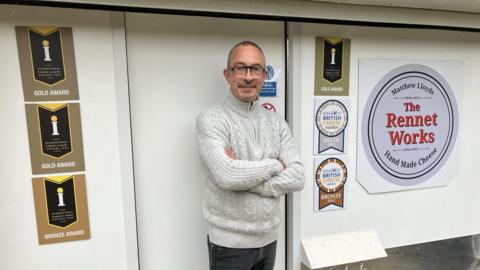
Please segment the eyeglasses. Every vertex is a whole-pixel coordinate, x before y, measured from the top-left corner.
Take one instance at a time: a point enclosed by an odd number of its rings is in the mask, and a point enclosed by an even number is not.
[[[255,77],[260,77],[260,76],[265,74],[266,71],[265,68],[264,68],[260,66],[235,66],[231,68],[228,69],[234,72],[232,73],[236,76],[243,76],[247,74],[247,70],[249,70],[251,75]]]

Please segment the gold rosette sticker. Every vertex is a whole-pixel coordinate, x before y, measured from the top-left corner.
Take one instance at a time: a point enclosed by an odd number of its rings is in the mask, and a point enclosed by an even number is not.
[[[321,162],[316,171],[315,175],[316,183],[319,188],[319,204],[318,209],[320,210],[330,205],[335,205],[339,207],[343,208],[344,204],[344,188],[347,178],[347,169],[344,163],[340,159],[336,158],[329,158]]]

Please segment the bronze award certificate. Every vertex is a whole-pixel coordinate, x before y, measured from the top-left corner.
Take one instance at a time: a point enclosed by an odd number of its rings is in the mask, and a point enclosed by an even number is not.
[[[90,238],[89,222],[86,192],[85,175],[72,175],[70,176],[53,176],[32,179],[37,226],[39,244],[45,244],[70,241],[88,239]]]

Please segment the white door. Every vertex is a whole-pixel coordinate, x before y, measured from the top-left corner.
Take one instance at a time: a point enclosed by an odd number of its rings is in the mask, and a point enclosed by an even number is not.
[[[224,97],[229,91],[221,71],[226,65],[228,51],[236,43],[243,40],[251,40],[256,42],[263,48],[267,58],[267,63],[282,69],[277,100],[284,104],[284,88],[282,84],[284,77],[284,34],[283,22],[274,22],[182,16],[128,13],[126,17],[127,49],[131,112],[137,214],[140,260],[141,270],[168,269],[182,270],[193,269],[208,269],[208,257],[206,241],[206,224],[202,215],[203,173],[195,141],[195,119],[198,114]],[[285,228],[283,222],[278,245],[276,270],[285,269]]]

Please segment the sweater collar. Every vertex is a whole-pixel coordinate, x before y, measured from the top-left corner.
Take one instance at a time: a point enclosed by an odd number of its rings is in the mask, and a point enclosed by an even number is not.
[[[253,102],[243,102],[239,100],[232,94],[230,90],[229,89],[229,93],[226,99],[227,104],[236,112],[242,115],[247,116],[248,116],[250,112],[254,114],[258,113],[260,109],[260,103],[259,99]]]

